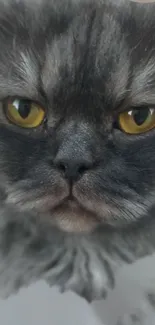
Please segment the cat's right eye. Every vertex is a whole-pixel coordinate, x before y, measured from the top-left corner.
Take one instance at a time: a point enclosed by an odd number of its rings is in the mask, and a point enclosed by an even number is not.
[[[35,102],[32,101],[27,99],[19,98],[9,98],[5,103],[4,108],[5,114],[8,120],[12,123],[23,128],[35,128],[37,127],[44,121],[45,117],[45,112],[44,108]]]

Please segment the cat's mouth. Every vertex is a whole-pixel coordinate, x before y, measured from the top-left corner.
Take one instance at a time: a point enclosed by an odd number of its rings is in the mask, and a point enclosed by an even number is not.
[[[93,230],[97,225],[99,222],[94,212],[89,211],[82,205],[73,197],[69,196],[61,202],[61,203],[51,210],[52,222],[62,229],[62,230],[70,232],[89,232]]]
[[[69,189],[65,182],[64,182],[61,187],[52,189],[52,194],[47,188],[45,193],[38,190],[35,194],[31,191],[26,192],[21,190],[21,185],[15,190],[10,192],[7,198],[7,202],[12,205],[12,204],[20,208],[20,211],[32,211],[37,212],[37,218],[42,218],[52,225],[57,226],[64,231],[71,232],[79,233],[84,232],[90,232],[94,230],[101,224],[109,222],[112,218],[112,216],[117,214],[116,208],[108,204],[103,200],[96,198],[93,193],[82,187],[80,185]]]

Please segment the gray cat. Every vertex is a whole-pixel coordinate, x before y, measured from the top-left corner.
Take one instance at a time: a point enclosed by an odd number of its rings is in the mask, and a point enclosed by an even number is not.
[[[144,6],[126,1],[57,0],[33,2],[19,1],[0,2],[0,96],[1,102],[0,125],[0,292],[2,297],[6,297],[20,288],[40,279],[45,279],[51,285],[57,284],[62,291],[70,289],[89,300],[106,298],[107,294],[115,285],[115,273],[119,267],[133,262],[155,251],[155,113],[155,4]]]

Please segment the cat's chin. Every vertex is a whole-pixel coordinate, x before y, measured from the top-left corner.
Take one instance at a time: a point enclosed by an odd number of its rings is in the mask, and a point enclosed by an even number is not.
[[[65,201],[61,204],[51,211],[52,221],[52,222],[62,230],[68,232],[77,233],[86,232],[90,232],[92,231],[98,226],[99,222],[97,219],[96,215],[91,212],[88,211],[78,204],[75,200],[70,200],[70,199]]]

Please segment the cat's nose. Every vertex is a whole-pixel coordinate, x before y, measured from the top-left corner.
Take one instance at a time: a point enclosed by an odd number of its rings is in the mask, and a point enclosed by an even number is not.
[[[96,144],[94,141],[95,137],[93,132],[89,125],[84,123],[80,123],[74,122],[66,122],[59,131],[57,135],[57,150],[54,159],[52,160],[52,164],[66,179],[71,185],[76,182],[80,179],[93,168],[96,160]]]
[[[92,159],[87,159],[84,157],[79,158],[75,157],[75,159],[73,156],[67,158],[64,156],[60,157],[59,155],[59,157],[55,159],[55,166],[71,184],[79,180],[88,170],[92,168],[93,164],[91,160]]]

